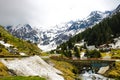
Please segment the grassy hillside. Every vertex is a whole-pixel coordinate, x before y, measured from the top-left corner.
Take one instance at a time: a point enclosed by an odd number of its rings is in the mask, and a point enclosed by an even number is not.
[[[0,76],[9,76],[8,69],[7,67],[3,65],[4,64],[0,62]]]
[[[11,77],[13,76],[9,77],[11,76],[7,77],[4,77],[0,78],[0,80],[45,80],[47,79],[36,76],[31,76],[27,77],[23,76],[17,76]]]
[[[5,41],[3,42],[8,43],[14,46],[11,47],[13,48],[17,48],[18,49],[17,52],[20,53],[18,52],[23,52],[29,55],[38,54],[42,53],[41,52],[41,51],[37,46],[36,44],[33,44],[28,41],[25,41],[20,39],[13,36],[8,32],[1,26],[0,27],[0,41]],[[11,55],[11,53],[6,49],[4,48],[6,47],[0,44],[0,54],[7,55],[7,54]]]
[[[108,77],[115,78],[117,78],[117,80],[120,80],[120,62],[116,62],[115,65],[116,66],[107,71],[104,75]]]
[[[72,72],[75,71],[75,67],[69,63],[64,61],[60,61],[52,60],[51,60],[53,64],[54,62],[54,67],[60,70],[63,74],[62,76],[66,79],[64,80],[74,80],[76,77],[75,73]]]

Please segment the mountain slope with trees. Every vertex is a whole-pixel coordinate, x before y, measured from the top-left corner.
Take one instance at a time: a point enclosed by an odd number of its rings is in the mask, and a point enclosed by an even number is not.
[[[86,30],[81,33],[80,33],[69,39],[70,40],[66,42],[57,47],[57,49],[61,49],[58,51],[66,55],[67,54],[68,56],[67,52],[67,50],[70,55],[69,51],[72,50],[73,50],[75,43],[80,43],[83,39],[85,43],[86,42],[85,46],[87,43],[88,47],[90,45],[95,45],[97,47],[103,44],[116,43],[112,40],[115,38],[119,37],[120,35],[120,12],[117,12],[117,13],[109,17],[104,19],[103,21],[98,24],[97,24],[91,28],[87,28]]]
[[[66,22],[58,24],[55,26],[51,27],[51,29],[38,28],[35,28],[35,27],[28,24],[23,24],[25,25],[20,24],[16,26],[8,25],[10,26],[4,26],[6,30],[10,32],[13,35],[21,39],[28,40],[29,40],[33,43],[37,43],[39,45],[40,49],[42,49],[44,51],[49,51],[55,49],[57,46],[58,45],[64,42],[70,40],[68,39],[75,35],[85,30],[85,28],[91,27],[92,26],[100,22],[105,18],[110,15],[111,15],[112,11],[107,11],[103,12],[99,11],[92,11],[87,17],[83,19],[79,19],[74,21],[73,20]]]

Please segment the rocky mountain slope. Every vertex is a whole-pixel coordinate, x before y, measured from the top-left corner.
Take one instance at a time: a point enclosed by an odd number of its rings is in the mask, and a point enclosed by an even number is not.
[[[89,16],[82,20],[72,21],[62,24],[62,26],[60,25],[55,26],[55,28],[53,28],[42,33],[40,33],[44,35],[44,37],[42,39],[43,44],[42,42],[39,46],[42,50],[42,47],[44,51],[45,50],[49,48],[49,49],[53,49],[57,47],[56,46],[68,40],[69,40],[69,38],[85,30],[86,28],[91,27],[96,24],[98,23],[103,19],[112,14],[111,13],[110,11],[102,12],[98,11],[95,11],[91,12]]]
[[[10,70],[12,71],[10,72],[14,72],[10,74],[14,74],[18,76],[37,76],[46,78],[46,80],[64,80],[64,78],[60,75],[58,74],[62,74],[62,72],[52,66],[47,63],[42,59],[38,56],[33,56],[29,57],[20,59],[8,60],[7,61],[3,59],[1,60],[0,61]]]
[[[41,50],[37,47],[38,46],[28,41],[24,41],[24,40],[17,38],[12,35],[1,26],[0,27],[0,55],[5,55],[3,56],[8,55],[21,55],[21,52],[23,55],[23,53],[27,55],[38,54],[42,53],[41,52]]]
[[[6,26],[5,29],[7,30],[13,35],[19,38],[26,40],[28,40],[34,43],[39,43],[40,42],[40,38],[38,34],[37,36],[38,32],[35,30],[28,24],[22,25],[20,24],[16,26]]]
[[[28,24],[22,25],[18,24],[20,25],[14,26],[6,26],[5,29],[7,30],[13,35],[19,38],[26,40],[28,40],[34,43],[37,43],[40,48],[45,51],[48,51],[52,49],[55,49],[57,46],[58,45],[68,40],[69,40],[69,38],[85,30],[86,28],[91,27],[96,24],[100,22],[103,19],[110,15],[111,13],[110,11],[102,12],[98,11],[94,11],[92,12],[91,12],[89,16],[83,19],[84,20],[71,21],[57,25],[54,27],[50,29],[44,29],[40,28],[36,29]]]
[[[120,11],[118,10],[117,12],[108,17],[104,19],[98,24],[94,25],[92,28],[88,28],[84,31],[76,35],[68,40],[67,42],[60,44],[61,45],[57,47],[56,51],[58,51],[57,54],[58,52],[64,54],[66,56],[71,57],[71,56],[74,52],[77,58],[78,57],[80,56],[76,54],[79,54],[80,50],[82,51],[82,48],[90,50],[94,50],[94,49],[98,50],[102,52],[102,51],[106,50],[106,52],[111,50],[112,49],[120,49]],[[88,52],[87,57],[93,58],[100,57],[99,54],[100,53],[94,52],[97,53],[97,54],[98,55],[94,56],[96,54],[91,54],[90,52],[90,56]],[[117,54],[118,56],[116,57],[119,57],[119,53]]]

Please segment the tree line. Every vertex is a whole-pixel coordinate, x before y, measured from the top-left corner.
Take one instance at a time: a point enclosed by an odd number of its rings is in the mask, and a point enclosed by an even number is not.
[[[78,43],[82,41],[83,40],[85,41],[87,45],[95,45],[97,47],[101,45],[102,44],[108,44],[114,41],[113,40],[113,39],[120,36],[120,12],[116,13],[116,14],[106,18],[102,20],[102,21],[91,28],[88,28],[84,31],[83,32],[76,35],[72,37],[66,42],[63,43],[57,47],[56,52],[59,48],[60,50],[57,52],[61,54],[61,53],[65,55],[66,56],[72,57],[71,56],[70,54],[72,54],[71,49],[72,51],[73,49],[74,53],[77,53],[82,49],[79,49],[75,47],[74,48],[75,43]],[[87,47],[83,46],[81,47],[85,48]],[[79,54],[76,54],[77,55]]]

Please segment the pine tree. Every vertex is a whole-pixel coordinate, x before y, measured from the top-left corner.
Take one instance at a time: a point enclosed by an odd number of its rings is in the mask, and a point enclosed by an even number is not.
[[[76,45],[74,48],[75,56],[78,58],[80,58],[80,50]]]

